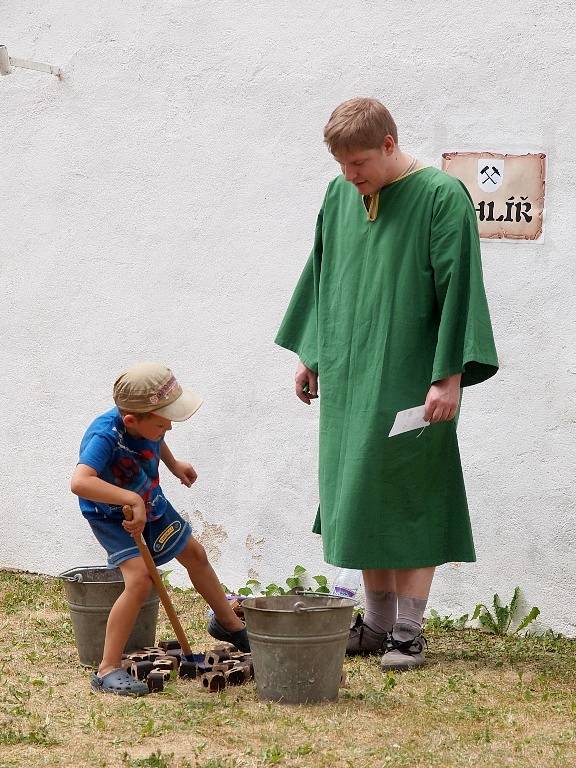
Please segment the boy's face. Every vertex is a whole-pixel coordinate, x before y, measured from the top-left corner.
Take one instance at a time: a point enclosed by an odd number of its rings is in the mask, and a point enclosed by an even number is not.
[[[153,413],[138,416],[131,414],[123,415],[123,421],[128,433],[132,436],[153,441],[158,441],[164,438],[166,432],[172,429],[172,424],[170,420]]]

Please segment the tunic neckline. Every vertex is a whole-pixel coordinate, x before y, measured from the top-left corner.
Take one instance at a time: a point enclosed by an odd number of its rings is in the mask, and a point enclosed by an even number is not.
[[[389,188],[410,178],[421,171],[431,168],[433,166],[426,165],[415,169],[409,173],[399,177],[386,184],[373,195],[362,195],[362,201],[367,213],[367,219],[371,222],[375,221],[378,215],[379,200],[380,192]]]

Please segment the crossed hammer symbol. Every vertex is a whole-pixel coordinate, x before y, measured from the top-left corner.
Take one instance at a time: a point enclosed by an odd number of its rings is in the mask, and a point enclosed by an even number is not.
[[[489,166],[486,166],[480,171],[481,175],[483,174],[487,177],[485,181],[490,180],[495,185],[497,184],[497,180],[494,179],[493,174],[500,176],[498,169],[493,165],[491,171],[492,169],[493,175],[489,171]]]

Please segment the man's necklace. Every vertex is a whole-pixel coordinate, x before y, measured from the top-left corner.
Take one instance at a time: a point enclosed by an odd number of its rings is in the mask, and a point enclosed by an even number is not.
[[[367,217],[369,221],[375,221],[378,215],[379,197],[379,190],[375,193],[368,196]],[[413,157],[407,167],[402,173],[387,184],[391,184],[398,181],[411,174],[415,170],[418,163],[417,158]]]

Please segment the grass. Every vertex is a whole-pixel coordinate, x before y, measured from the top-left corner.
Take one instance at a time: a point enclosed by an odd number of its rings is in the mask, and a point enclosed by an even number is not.
[[[443,629],[440,621],[428,631],[429,663],[423,670],[402,674],[381,674],[377,658],[346,660],[349,685],[333,704],[294,707],[259,702],[252,683],[214,695],[203,692],[194,681],[174,680],[162,693],[136,700],[93,694],[89,691],[88,672],[79,665],[63,590],[59,580],[0,570],[0,768],[266,768],[271,765],[292,768],[382,768],[386,766],[418,768],[461,768],[478,765],[548,768],[576,766],[576,641],[558,637],[498,637],[473,630]],[[204,631],[206,606],[190,591],[172,591],[174,602],[195,650],[207,649],[211,643]],[[161,611],[158,639],[174,636]]]

